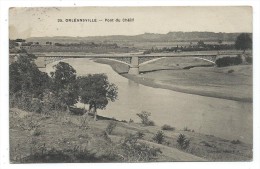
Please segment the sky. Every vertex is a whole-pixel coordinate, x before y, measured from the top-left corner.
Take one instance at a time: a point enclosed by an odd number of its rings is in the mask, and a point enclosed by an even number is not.
[[[213,6],[209,7],[98,7],[44,8],[9,8],[9,33],[10,39],[35,37],[70,36],[75,37],[117,35],[136,35],[146,33],[155,33],[164,34],[169,32],[180,31],[186,32],[197,31],[220,32],[252,32],[252,8],[247,6],[233,7],[216,7]],[[98,22],[65,22],[69,19],[96,19]],[[130,18],[131,22],[123,22],[123,18]],[[107,22],[106,19],[115,19],[111,22]],[[120,22],[115,22],[116,18],[120,20]],[[64,21],[58,23],[58,19]]]

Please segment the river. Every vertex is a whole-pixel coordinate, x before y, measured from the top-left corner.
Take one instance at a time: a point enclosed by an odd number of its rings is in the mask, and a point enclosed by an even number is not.
[[[89,59],[79,58],[75,59],[70,59],[64,60],[76,69],[78,77],[79,76],[96,73],[106,73],[110,82],[115,83],[118,87],[118,100],[109,104],[105,110],[98,110],[98,114],[107,117],[113,117],[119,120],[127,120],[132,119],[136,122],[140,122],[136,114],[145,111],[151,112],[151,119],[159,126],[166,124],[173,126],[179,129],[186,127],[200,133],[212,135],[230,140],[234,140],[238,139],[248,143],[252,143],[253,128],[252,103],[246,103],[223,99],[215,98],[183,93],[164,89],[148,87],[138,84],[123,77],[118,74],[108,65],[97,63]],[[46,70],[48,72],[53,71],[52,67],[56,62],[47,65]]]

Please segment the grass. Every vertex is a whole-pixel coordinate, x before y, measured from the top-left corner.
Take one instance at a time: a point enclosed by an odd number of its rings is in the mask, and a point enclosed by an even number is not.
[[[86,117],[85,122],[88,127],[82,127],[82,116],[67,114],[52,115],[47,117],[43,115],[30,112],[25,112],[18,109],[10,108],[10,159],[12,163],[58,162],[127,162],[150,161],[201,161],[205,160],[214,161],[248,161],[252,159],[252,145],[241,142],[238,144],[230,140],[225,140],[213,136],[209,136],[198,133],[184,131],[181,129],[177,129],[163,133],[164,139],[160,144],[154,142],[153,138],[161,128],[160,126],[144,126],[139,123],[127,123],[116,121],[116,126],[109,135],[105,132],[107,127],[114,120],[100,117],[98,121],[93,121],[93,117]],[[129,145],[132,152],[140,152],[143,158],[134,158],[133,154],[127,154],[122,145],[130,134],[138,141],[133,145]],[[190,144],[188,148],[184,150],[178,150],[178,145],[177,141],[180,131],[190,140]],[[30,134],[34,130],[29,130],[29,125],[32,121],[36,123],[39,134]],[[143,149],[146,151],[139,151],[138,149]],[[152,155],[157,152],[156,156]]]
[[[112,122],[109,122],[106,128],[106,132],[109,134],[112,134],[113,130],[116,128],[117,124],[115,121],[110,121]]]

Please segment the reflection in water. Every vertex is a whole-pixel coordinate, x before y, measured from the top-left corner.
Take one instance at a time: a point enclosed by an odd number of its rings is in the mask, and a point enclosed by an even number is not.
[[[135,122],[139,120],[136,114],[144,110],[152,113],[151,119],[155,121],[156,125],[161,126],[165,124],[168,124],[177,128],[182,129],[186,126],[189,128],[202,133],[209,134],[229,139],[238,139],[247,142],[252,142],[252,104],[216,98],[212,98],[208,97],[182,93],[163,89],[144,86],[131,81],[119,75],[108,65],[96,63],[88,59],[67,59],[66,61],[76,69],[78,75],[85,75],[91,73],[106,73],[110,82],[115,83],[118,87],[118,100],[109,104],[105,110],[98,110],[99,115],[110,117],[114,117],[119,120],[124,120],[128,121],[132,118]],[[52,70],[52,66],[51,64],[46,67],[48,73]]]

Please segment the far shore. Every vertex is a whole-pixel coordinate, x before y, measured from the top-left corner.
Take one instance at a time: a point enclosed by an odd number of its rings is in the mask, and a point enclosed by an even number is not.
[[[128,79],[140,84],[151,87],[156,88],[160,88],[189,94],[193,94],[202,96],[218,98],[223,99],[232,100],[241,102],[245,102],[252,103],[253,101],[252,95],[248,94],[249,95],[244,95],[243,93],[239,95],[239,90],[238,92],[234,91],[235,95],[236,96],[231,96],[227,94],[224,89],[221,93],[217,90],[212,90],[215,88],[208,88],[213,86],[202,86],[204,87],[198,86],[193,86],[189,84],[175,84],[172,80],[164,81],[160,79],[163,75],[164,73],[166,74],[177,70],[171,69],[166,70],[162,69],[157,71],[155,70],[147,71],[143,71],[141,70],[139,75],[131,75],[127,73],[128,68],[124,65],[110,60],[102,59],[95,59],[95,62],[103,64],[107,64],[111,66],[112,67],[114,71]],[[205,68],[207,68],[207,64],[206,66],[200,66]],[[235,87],[236,86],[231,86],[231,88]],[[224,68],[222,69],[226,69],[228,68]]]
[[[160,83],[161,82],[156,82],[155,80],[147,78],[144,78],[128,74],[123,74],[121,75],[137,83],[147,86],[155,88],[159,88],[166,89],[179,92],[190,94],[193,94],[202,96],[218,98],[223,99],[238,101],[245,102],[252,102],[252,99],[250,98],[241,98],[229,96],[224,96],[220,94],[214,93],[211,92],[213,91],[206,91],[202,92],[202,91],[191,90],[183,88],[179,88],[172,85]]]

